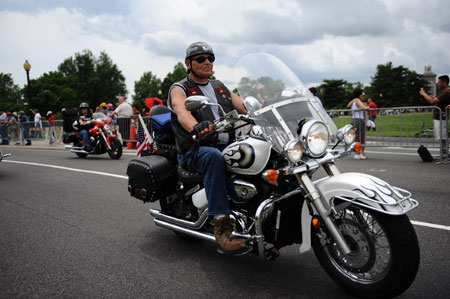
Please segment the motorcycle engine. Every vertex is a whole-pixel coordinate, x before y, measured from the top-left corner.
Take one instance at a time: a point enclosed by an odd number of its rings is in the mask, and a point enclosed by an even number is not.
[[[237,195],[238,199],[238,200],[234,199],[232,200],[239,204],[246,203],[250,200],[257,194],[257,190],[254,184],[241,180],[237,179],[233,181],[233,183],[234,189]]]

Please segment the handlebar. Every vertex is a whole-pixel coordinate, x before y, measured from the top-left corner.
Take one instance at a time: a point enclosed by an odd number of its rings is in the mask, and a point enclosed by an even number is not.
[[[230,113],[221,118],[214,123],[214,130],[200,137],[193,135],[192,139],[196,142],[200,142],[212,137],[214,135],[221,133],[227,133],[238,129],[244,126],[255,123],[254,120],[247,115],[238,115],[231,112]],[[247,124],[235,126],[235,124],[241,120]]]

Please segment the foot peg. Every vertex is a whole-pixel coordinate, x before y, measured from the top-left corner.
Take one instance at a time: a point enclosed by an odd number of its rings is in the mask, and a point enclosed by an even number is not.
[[[253,248],[250,246],[245,246],[247,247],[243,247],[241,250],[237,251],[226,251],[224,250],[220,247],[218,247],[217,252],[224,255],[231,256],[242,256],[252,251]]]

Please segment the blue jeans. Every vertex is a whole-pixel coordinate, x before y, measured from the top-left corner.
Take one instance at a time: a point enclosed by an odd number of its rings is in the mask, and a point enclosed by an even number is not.
[[[196,158],[196,171],[203,175],[203,180],[208,203],[208,215],[217,215],[230,214],[231,211],[227,195],[227,188],[231,196],[235,195],[234,191],[229,183],[227,183],[226,176],[226,165],[223,157],[221,153],[218,149],[211,147],[205,147],[201,146],[198,151]],[[178,161],[180,164],[184,161],[185,157],[189,157],[191,149],[184,154],[178,154]],[[186,162],[190,163],[191,158]]]
[[[35,127],[36,131],[34,131],[33,138],[40,137],[38,138],[42,138],[42,127],[40,123],[39,122],[35,122]]]
[[[90,146],[91,145],[90,142],[89,134],[87,130],[83,130],[79,131],[80,136],[81,135],[86,146]]]
[[[28,124],[24,124],[23,127],[23,138],[29,143],[31,143],[31,140],[29,134],[29,128]]]
[[[0,134],[2,139],[2,143],[6,144],[7,142],[8,144],[8,128],[6,124],[0,124]]]

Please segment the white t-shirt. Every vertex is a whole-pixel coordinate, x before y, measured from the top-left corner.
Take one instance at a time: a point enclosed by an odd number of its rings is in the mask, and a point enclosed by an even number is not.
[[[352,109],[353,117],[351,118],[356,119],[365,119],[365,111],[364,111],[359,107],[357,105],[355,100],[352,104],[351,111]]]
[[[126,118],[130,117],[133,113],[133,110],[130,104],[126,102],[124,102],[118,106],[114,111],[118,116],[118,118]]]
[[[41,117],[40,113],[36,112],[38,113],[35,113],[34,118],[34,122],[37,123],[38,123],[42,125],[42,123],[40,119]]]
[[[209,98],[211,103],[213,103],[218,104],[218,103],[215,92],[209,80],[207,85],[198,85],[198,86],[204,95]],[[229,139],[229,137],[228,133],[220,133],[218,137],[219,144],[227,144]],[[219,108],[217,107],[211,107],[211,109],[214,115],[215,119],[219,119],[220,117],[219,112]]]

